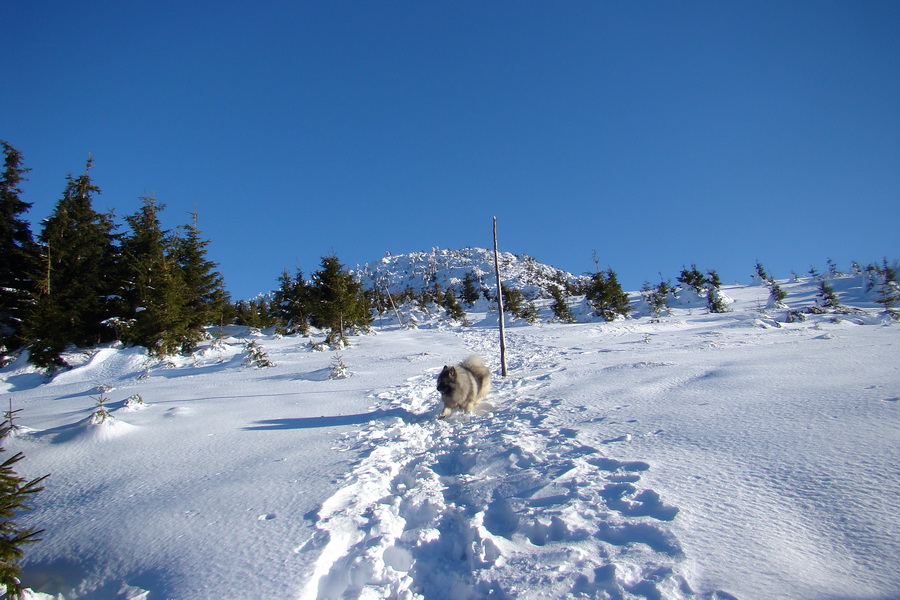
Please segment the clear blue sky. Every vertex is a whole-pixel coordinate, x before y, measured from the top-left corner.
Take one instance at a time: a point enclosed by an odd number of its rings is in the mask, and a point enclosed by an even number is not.
[[[88,152],[96,160],[92,175],[103,191],[94,208],[131,215],[149,193],[165,204],[164,225],[176,227],[197,207],[201,227],[235,300],[273,289],[283,267],[311,272],[332,251],[349,267],[391,253],[491,245],[491,216],[498,216],[501,249],[533,257],[577,274],[593,269],[593,250],[629,289],[677,275],[683,265],[717,269],[725,282],[748,281],[756,259],[778,278],[835,260],[840,267],[900,256],[900,2],[730,2],[442,2],[262,1],[257,2],[5,0],[0,6],[3,90],[0,94],[0,136],[22,151],[31,181],[23,186],[35,232],[62,194],[67,173],[81,174]]]

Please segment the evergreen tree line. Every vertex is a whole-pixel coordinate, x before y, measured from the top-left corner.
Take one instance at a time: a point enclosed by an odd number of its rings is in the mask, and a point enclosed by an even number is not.
[[[204,326],[227,319],[231,306],[216,264],[206,258],[208,241],[202,239],[196,217],[173,232],[162,229],[158,215],[165,208],[152,197],[143,198],[140,210],[124,218],[130,231],[120,234],[113,214],[97,212],[92,206],[101,189],[91,179],[92,160],[88,158],[84,173],[77,177],[67,176],[65,188],[51,215],[43,220],[36,239],[23,215],[32,205],[22,200],[20,185],[29,169],[24,167],[21,153],[6,142],[2,142],[6,165],[0,179],[0,355],[27,346],[32,363],[44,368],[66,366],[62,355],[70,345],[83,347],[116,340],[146,347],[157,356],[191,349],[204,335]]]
[[[305,280],[299,268],[293,276],[285,269],[278,279],[278,287],[269,299],[262,297],[247,301],[240,301],[235,304],[235,323],[258,328],[274,327],[282,334],[308,334],[310,326],[328,330],[326,343],[345,343],[345,333],[349,330],[367,330],[372,323],[371,294],[364,293],[361,285],[340,262],[336,255],[322,257],[320,269],[313,273],[311,281]]]

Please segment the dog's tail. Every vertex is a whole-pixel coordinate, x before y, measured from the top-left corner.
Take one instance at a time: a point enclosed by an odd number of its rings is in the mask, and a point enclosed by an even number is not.
[[[460,365],[472,373],[477,381],[478,387],[477,400],[484,398],[491,389],[490,372],[479,356],[473,355],[464,360]]]

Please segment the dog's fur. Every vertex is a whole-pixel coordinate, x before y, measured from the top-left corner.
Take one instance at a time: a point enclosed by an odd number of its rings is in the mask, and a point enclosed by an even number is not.
[[[477,402],[484,398],[491,388],[490,372],[478,356],[471,356],[458,365],[454,366],[444,366],[438,377],[437,388],[440,392],[445,407],[438,418],[446,418],[456,407],[470,413]]]

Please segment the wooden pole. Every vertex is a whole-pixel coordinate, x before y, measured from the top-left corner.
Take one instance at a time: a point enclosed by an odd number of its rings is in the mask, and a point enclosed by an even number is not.
[[[504,314],[501,279],[499,267],[499,255],[497,233],[497,220],[494,216],[493,221],[494,249],[494,262],[497,285],[497,299],[499,315],[500,346],[501,362],[501,373],[503,377],[507,376],[506,348]]]

